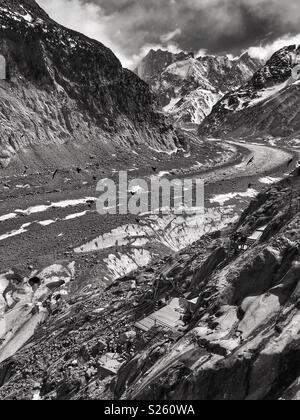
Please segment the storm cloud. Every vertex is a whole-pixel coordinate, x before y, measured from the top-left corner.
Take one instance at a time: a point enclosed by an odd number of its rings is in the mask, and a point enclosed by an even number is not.
[[[102,42],[113,50],[125,66],[133,67],[143,54],[147,53],[150,48],[163,48],[175,51],[179,50],[192,51],[196,53],[206,51],[213,54],[231,54],[236,55],[243,51],[249,49],[252,54],[266,58],[279,46],[300,40],[299,32],[300,13],[299,0],[145,0],[37,0],[40,5],[55,19],[66,26],[84,33]]]

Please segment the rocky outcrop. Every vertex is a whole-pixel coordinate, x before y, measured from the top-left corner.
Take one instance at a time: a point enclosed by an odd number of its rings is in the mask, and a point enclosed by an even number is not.
[[[143,80],[150,85],[153,84],[155,78],[156,78],[169,66],[174,63],[186,60],[190,58],[194,58],[194,53],[184,53],[186,52],[175,53],[175,54],[168,51],[162,50],[160,49],[156,51],[152,49],[142,60],[135,69],[135,73]]]
[[[161,108],[168,114],[178,123],[201,123],[206,116],[211,112],[212,108],[219,99],[227,92],[238,87],[250,79],[261,63],[257,60],[251,58],[248,54],[244,54],[237,59],[231,59],[227,57],[207,56],[195,58],[193,53],[185,53],[173,54],[167,51],[160,50],[156,51],[152,50],[141,62],[135,71],[144,80],[149,84],[158,97]]]
[[[299,48],[293,45],[284,48],[275,53],[267,63],[267,64],[255,73],[252,79],[237,90],[229,92],[215,105],[211,113],[202,123],[199,130],[199,135],[218,137],[256,137],[260,136],[287,137],[297,135],[300,128],[300,122],[298,105],[299,101]]]
[[[117,145],[128,150],[142,143],[163,150],[174,150],[177,139],[170,126],[155,110],[156,103],[147,85],[134,74],[123,68],[118,60],[110,50],[100,43],[56,24],[33,0],[12,1],[0,0],[0,54],[5,57],[7,78],[0,82],[0,141],[1,149],[0,162],[3,169],[9,165],[14,169],[24,169],[24,165],[32,167],[50,165],[65,166],[88,160],[91,154],[111,153]]]

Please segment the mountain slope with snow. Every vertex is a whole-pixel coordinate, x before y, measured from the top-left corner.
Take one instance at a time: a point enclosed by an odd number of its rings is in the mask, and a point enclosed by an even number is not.
[[[123,68],[118,60],[110,50],[100,43],[56,24],[33,0],[10,1],[0,0],[0,53],[6,60],[6,80],[0,80],[0,163],[2,168],[9,166],[16,170],[28,166],[43,167],[49,164],[64,166],[89,161],[91,153],[96,155],[114,152],[116,146],[129,149],[138,144],[147,144],[160,149],[174,149],[176,140],[172,129],[155,110],[156,102],[147,85],[133,73]]]
[[[299,108],[300,88],[299,81],[300,71],[299,67],[300,59],[300,49],[293,45],[283,48],[274,54],[264,67],[256,72],[251,80],[239,89],[228,93],[216,104],[211,113],[203,122],[198,133],[202,135],[211,135],[215,137],[231,136],[236,137],[258,136],[289,137],[300,132],[300,115]]]
[[[261,63],[251,58],[248,54],[244,54],[237,59],[231,59],[227,57],[223,57],[207,56],[195,58],[192,53],[187,53],[173,54],[169,52],[160,50],[156,51],[152,50],[142,61],[136,69],[136,73],[149,84],[158,97],[161,106],[164,112],[171,115],[176,122],[183,123],[188,123],[190,122],[200,124],[202,121],[210,112],[215,103],[227,92],[239,86],[250,79]]]

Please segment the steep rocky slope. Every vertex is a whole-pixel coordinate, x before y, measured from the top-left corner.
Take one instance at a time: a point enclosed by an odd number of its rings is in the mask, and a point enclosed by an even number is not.
[[[140,399],[213,399],[258,399],[299,398],[299,384],[300,367],[298,362],[299,344],[299,274],[300,261],[299,234],[299,201],[300,176],[299,169],[293,178],[284,181],[258,197],[244,214],[235,231],[241,238],[252,235],[258,239],[247,251],[237,251],[233,243],[224,238],[214,243],[214,251],[197,266],[187,278],[185,271],[177,269],[168,273],[171,278],[174,274],[178,285],[183,274],[185,279],[190,279],[190,297],[197,297],[197,305],[185,334],[174,344],[164,343],[137,356],[120,370],[116,389],[117,395],[123,395],[125,382],[129,388],[122,397]],[[136,372],[130,376],[129,383],[125,380],[129,372]],[[260,228],[263,232],[261,236],[253,234]]]
[[[275,137],[292,137],[298,134],[300,129],[299,97],[300,91],[299,80],[300,72],[299,67],[300,51],[299,47],[294,45],[285,47],[274,54],[264,67],[256,72],[251,80],[239,89],[228,93],[215,105],[211,113],[203,122],[199,131],[200,135],[219,137],[261,136],[268,135]]]
[[[227,92],[238,87],[250,79],[261,63],[257,60],[251,58],[248,54],[244,54],[237,59],[231,59],[227,57],[207,56],[195,58],[193,53],[185,53],[173,54],[167,51],[160,50],[156,51],[151,50],[138,66],[136,72],[142,79],[149,83],[154,92],[157,94],[162,108],[166,113],[171,115],[176,122],[183,123],[191,122],[199,124],[210,112],[215,103]]]
[[[299,341],[300,327],[299,318],[300,216],[299,207],[300,185],[300,172],[298,168],[295,173],[258,196],[245,212],[237,224],[226,231],[204,237],[197,243],[178,254],[155,262],[149,267],[117,281],[103,291],[103,285],[94,284],[86,286],[61,304],[54,302],[46,323],[37,332],[34,338],[15,356],[0,364],[0,399],[7,399],[98,399],[110,398],[179,400],[184,399],[239,399],[299,399]],[[135,322],[154,311],[171,298],[177,298],[194,302],[190,312],[170,331],[158,324],[145,334],[131,335]],[[116,377],[103,374],[102,356],[118,342],[126,330],[133,339],[132,344],[116,358],[122,365]]]
[[[155,101],[147,85],[134,74],[123,68],[111,51],[100,43],[56,24],[33,0],[0,0],[0,54],[5,57],[7,78],[0,81],[0,163],[2,168],[24,169],[24,165],[33,168],[53,165],[64,167],[89,160],[91,154],[112,153],[116,145],[129,149],[134,145],[145,144],[164,150],[174,149],[177,139],[171,128],[160,115],[155,112]]]

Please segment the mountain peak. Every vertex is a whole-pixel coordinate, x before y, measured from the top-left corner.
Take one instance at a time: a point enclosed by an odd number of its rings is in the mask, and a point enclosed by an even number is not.
[[[200,134],[205,135],[222,136],[233,135],[240,136],[264,134],[275,136],[287,137],[299,131],[300,117],[298,110],[299,97],[298,80],[294,80],[292,76],[292,70],[297,63],[300,50],[296,45],[290,45],[282,48],[273,54],[266,64],[256,71],[250,81],[243,85],[238,90],[230,92],[226,95],[216,104],[211,113],[203,122],[200,128]]]
[[[173,53],[167,50],[159,49],[157,50],[151,49],[147,55],[140,62],[135,70],[136,74],[147,83],[151,84],[151,79],[154,74],[161,73],[165,68],[174,63],[180,61],[190,58],[194,58],[194,54],[192,52],[188,53],[185,52]]]
[[[195,58],[193,53],[180,52],[175,54],[167,51],[159,50],[155,51],[151,50],[138,66],[136,72],[141,78],[147,82],[158,96],[161,107],[166,114],[171,114],[172,118],[178,123],[194,123],[199,124],[210,112],[213,106],[222,96],[222,92],[224,93],[239,86],[250,78],[260,65],[258,60],[243,58],[244,59],[231,60],[226,56],[214,56],[208,55]]]
[[[22,16],[20,17],[25,16],[29,13],[36,17],[44,18],[49,19],[49,17],[45,11],[39,6],[35,0],[0,0],[0,13],[3,8],[5,12],[9,14],[12,13],[17,13],[15,14]]]

